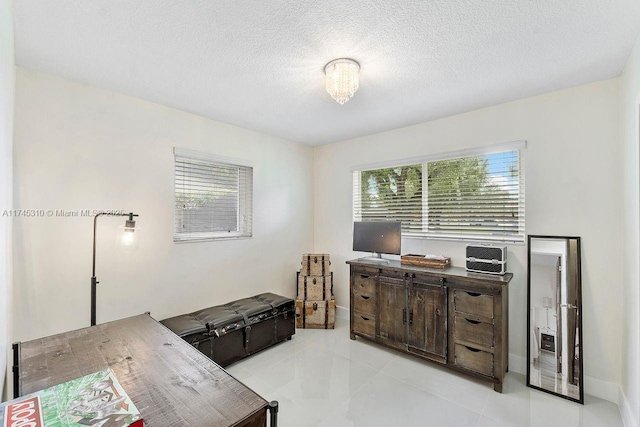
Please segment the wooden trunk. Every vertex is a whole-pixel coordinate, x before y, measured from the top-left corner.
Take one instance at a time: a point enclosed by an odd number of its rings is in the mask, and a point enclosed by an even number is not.
[[[333,274],[322,276],[309,275],[307,276],[300,274],[298,277],[298,285],[297,298],[301,300],[328,300],[333,299]]]
[[[335,300],[331,299],[326,301],[320,300],[316,301],[308,300],[296,300],[296,328],[321,329],[334,329],[335,325]]]
[[[321,276],[325,276],[330,274],[330,258],[329,254],[304,254],[302,261],[301,275],[307,276],[310,275]]]

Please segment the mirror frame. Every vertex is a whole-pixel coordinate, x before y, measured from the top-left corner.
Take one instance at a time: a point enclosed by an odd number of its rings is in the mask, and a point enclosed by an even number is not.
[[[527,387],[542,391],[577,403],[584,404],[584,365],[583,361],[584,357],[583,348],[583,331],[582,288],[581,259],[581,239],[577,236],[530,235],[527,238],[527,336],[526,383]],[[578,329],[579,349],[580,354],[579,361],[579,399],[575,399],[569,396],[539,387],[531,384],[530,378],[531,370],[531,239],[575,239],[577,242],[577,279],[579,285],[577,291],[577,299],[579,314],[577,325]]]

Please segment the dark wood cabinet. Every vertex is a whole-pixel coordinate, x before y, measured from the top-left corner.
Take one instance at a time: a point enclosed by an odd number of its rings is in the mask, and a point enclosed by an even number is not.
[[[351,272],[351,330],[356,332],[361,336],[371,338],[375,338],[376,334],[376,315],[378,311],[376,298],[378,271],[364,267],[355,272]]]
[[[394,274],[379,273],[370,277],[374,286],[374,290],[369,290],[366,302],[370,314],[378,321],[373,334],[367,333],[368,337],[374,336],[376,340],[388,346],[411,352],[441,362],[446,362],[447,298],[446,288],[442,280],[429,277],[420,277],[410,273]],[[369,329],[371,325],[362,317],[363,294],[357,285],[353,291],[353,300],[355,320],[353,329],[356,333],[361,332],[366,323]],[[360,272],[356,268],[355,275],[356,284],[358,283]]]
[[[396,347],[404,347],[406,344],[407,330],[406,326],[407,312],[406,306],[407,302],[405,280],[390,277],[380,276],[379,280],[377,297],[379,302],[378,311],[379,326],[376,337],[387,344]]]
[[[401,265],[398,260],[383,264],[373,264],[362,261],[348,261],[351,267],[351,338],[361,337],[445,365],[449,367],[493,382],[495,390],[501,392],[503,379],[507,369],[508,351],[508,284],[512,277],[510,273],[500,276],[472,273],[460,268],[453,267],[446,270],[440,270]]]
[[[433,284],[426,281],[422,282],[413,279],[411,284],[408,304],[409,310],[408,351],[433,359],[442,363],[446,362],[447,340],[447,296],[446,287],[442,284]]]
[[[450,364],[459,369],[489,376],[496,382],[494,387],[496,391],[502,391],[502,381],[508,366],[508,287],[499,281],[484,281],[470,282],[451,277],[448,281],[451,287],[448,307],[451,318],[449,335],[448,358]],[[511,275],[504,275],[507,282],[511,279]]]

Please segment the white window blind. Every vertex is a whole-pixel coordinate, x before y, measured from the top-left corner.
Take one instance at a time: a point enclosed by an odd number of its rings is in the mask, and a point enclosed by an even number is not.
[[[523,243],[525,234],[524,177],[522,150],[512,150],[433,160],[425,160],[418,163],[398,165],[366,170],[353,171],[353,212],[355,221],[393,220],[402,222],[403,236],[435,238],[454,240]]]
[[[208,158],[207,154],[175,149],[175,195],[174,242],[209,240],[252,236],[252,204],[253,168],[249,166],[234,164],[219,160],[214,157]]]

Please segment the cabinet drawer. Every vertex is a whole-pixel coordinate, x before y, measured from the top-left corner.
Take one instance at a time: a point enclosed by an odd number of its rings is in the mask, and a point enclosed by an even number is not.
[[[381,276],[382,276],[395,279],[404,279],[406,276],[411,274],[406,271],[402,270],[392,269],[387,268],[389,269],[385,269],[381,272]]]
[[[470,342],[487,347],[494,347],[494,329],[493,324],[481,322],[469,319],[463,317],[455,316],[454,325],[454,335],[455,339]]]
[[[415,274],[415,276],[413,279],[414,283],[420,283],[440,286],[444,284],[444,279],[445,278],[436,276],[430,275],[421,274],[417,273],[419,274]]]
[[[366,314],[375,315],[376,303],[375,292],[370,292],[360,291],[356,289],[354,292],[353,298],[354,310]]]
[[[458,290],[460,289],[454,291],[454,306],[456,311],[460,313],[466,313],[478,316],[480,316],[493,319],[494,315],[493,308],[494,300],[494,296],[473,292],[474,291]]]
[[[541,344],[541,349],[544,350],[552,352],[555,352],[555,347],[553,343],[551,342],[547,342],[543,341]]]
[[[491,353],[476,349],[463,345],[455,344],[454,362],[456,366],[460,367],[489,376],[494,376],[494,355]]]
[[[541,333],[541,339],[543,342],[547,341],[553,344],[555,340],[553,335],[550,335],[545,333]]]
[[[375,335],[375,328],[376,320],[375,316],[374,316],[356,311],[353,311],[352,315],[353,317],[352,321],[353,332],[355,332],[372,337],[376,336]]]
[[[376,276],[374,273],[367,272],[363,272],[359,271],[354,274],[354,292],[360,292],[368,294],[373,295],[375,294]]]

